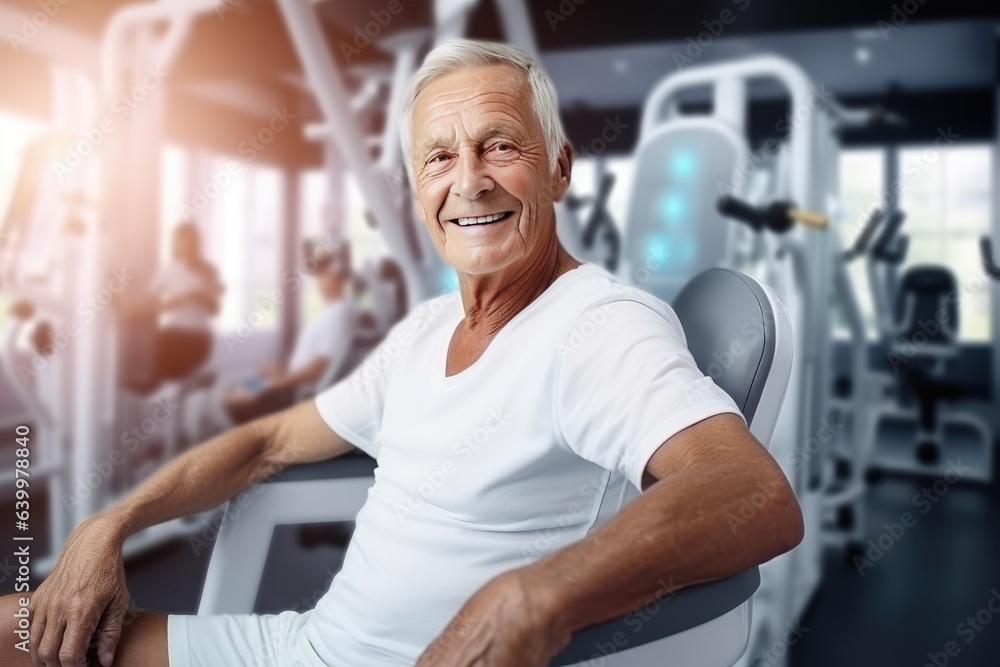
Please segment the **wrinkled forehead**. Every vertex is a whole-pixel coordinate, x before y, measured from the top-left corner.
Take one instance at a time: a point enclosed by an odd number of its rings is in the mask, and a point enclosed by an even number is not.
[[[490,65],[465,68],[435,78],[424,87],[414,101],[412,120],[413,145],[418,147],[442,133],[451,134],[457,120],[469,131],[498,125],[519,126],[522,131],[530,133],[542,131],[532,108],[531,89],[524,74],[515,67],[508,65]]]

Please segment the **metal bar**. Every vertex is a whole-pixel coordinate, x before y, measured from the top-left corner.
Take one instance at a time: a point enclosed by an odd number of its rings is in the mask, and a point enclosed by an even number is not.
[[[362,140],[363,135],[349,106],[350,97],[340,75],[332,60],[318,19],[308,0],[277,0],[280,9],[306,75],[341,157],[354,175],[360,191],[373,215],[390,251],[404,273],[410,304],[420,303],[433,294],[432,286],[408,245],[404,216],[390,204],[396,199],[384,177],[376,171]]]

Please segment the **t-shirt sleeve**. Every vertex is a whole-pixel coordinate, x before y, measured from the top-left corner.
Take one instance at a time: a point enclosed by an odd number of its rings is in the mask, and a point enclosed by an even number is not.
[[[645,466],[659,446],[681,430],[711,416],[724,413],[742,414],[729,395],[699,370],[688,348],[681,324],[669,306],[660,302],[656,308],[636,301],[616,300],[589,308],[576,321],[560,347],[555,384],[555,410],[556,426],[566,447],[583,458],[625,476],[640,490]]]
[[[354,369],[340,381],[316,395],[315,402],[320,416],[334,432],[373,458],[378,458],[379,448],[376,435],[381,427],[386,391],[391,373],[394,356],[386,353],[386,348],[400,337],[408,323],[406,319],[392,327],[381,343]]]

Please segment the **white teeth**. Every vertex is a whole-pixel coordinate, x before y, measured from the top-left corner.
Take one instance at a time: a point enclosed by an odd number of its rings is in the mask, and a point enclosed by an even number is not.
[[[503,212],[485,216],[460,218],[456,220],[460,226],[464,226],[476,224],[480,224],[492,222],[498,220],[506,214]]]

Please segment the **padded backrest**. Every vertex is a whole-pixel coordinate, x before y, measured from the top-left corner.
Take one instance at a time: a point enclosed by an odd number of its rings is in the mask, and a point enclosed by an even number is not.
[[[726,125],[707,118],[681,118],[657,128],[638,147],[635,157],[634,176],[628,201],[620,265],[625,275],[639,276],[645,290],[669,303],[689,279],[702,271],[724,262],[728,232],[733,225],[715,209],[720,183],[732,188],[735,169],[745,149],[745,142]]]
[[[949,345],[956,343],[951,333],[957,331],[959,323],[957,280],[953,272],[942,266],[919,266],[908,269],[902,278],[894,308],[895,321],[902,331],[901,336],[905,341],[924,340],[932,344]]]
[[[734,270],[717,268],[704,271],[688,282],[672,304],[684,330],[688,346],[700,370],[730,395],[741,410],[752,432],[766,447],[769,443],[791,371],[792,341],[790,320],[780,303],[752,278]],[[632,484],[620,476],[613,478],[605,490],[592,532],[641,492]]]
[[[700,369],[733,398],[749,424],[754,421],[776,354],[776,314],[764,289],[750,277],[730,269],[711,269],[698,275],[685,286],[672,305],[684,329],[689,349]]]

